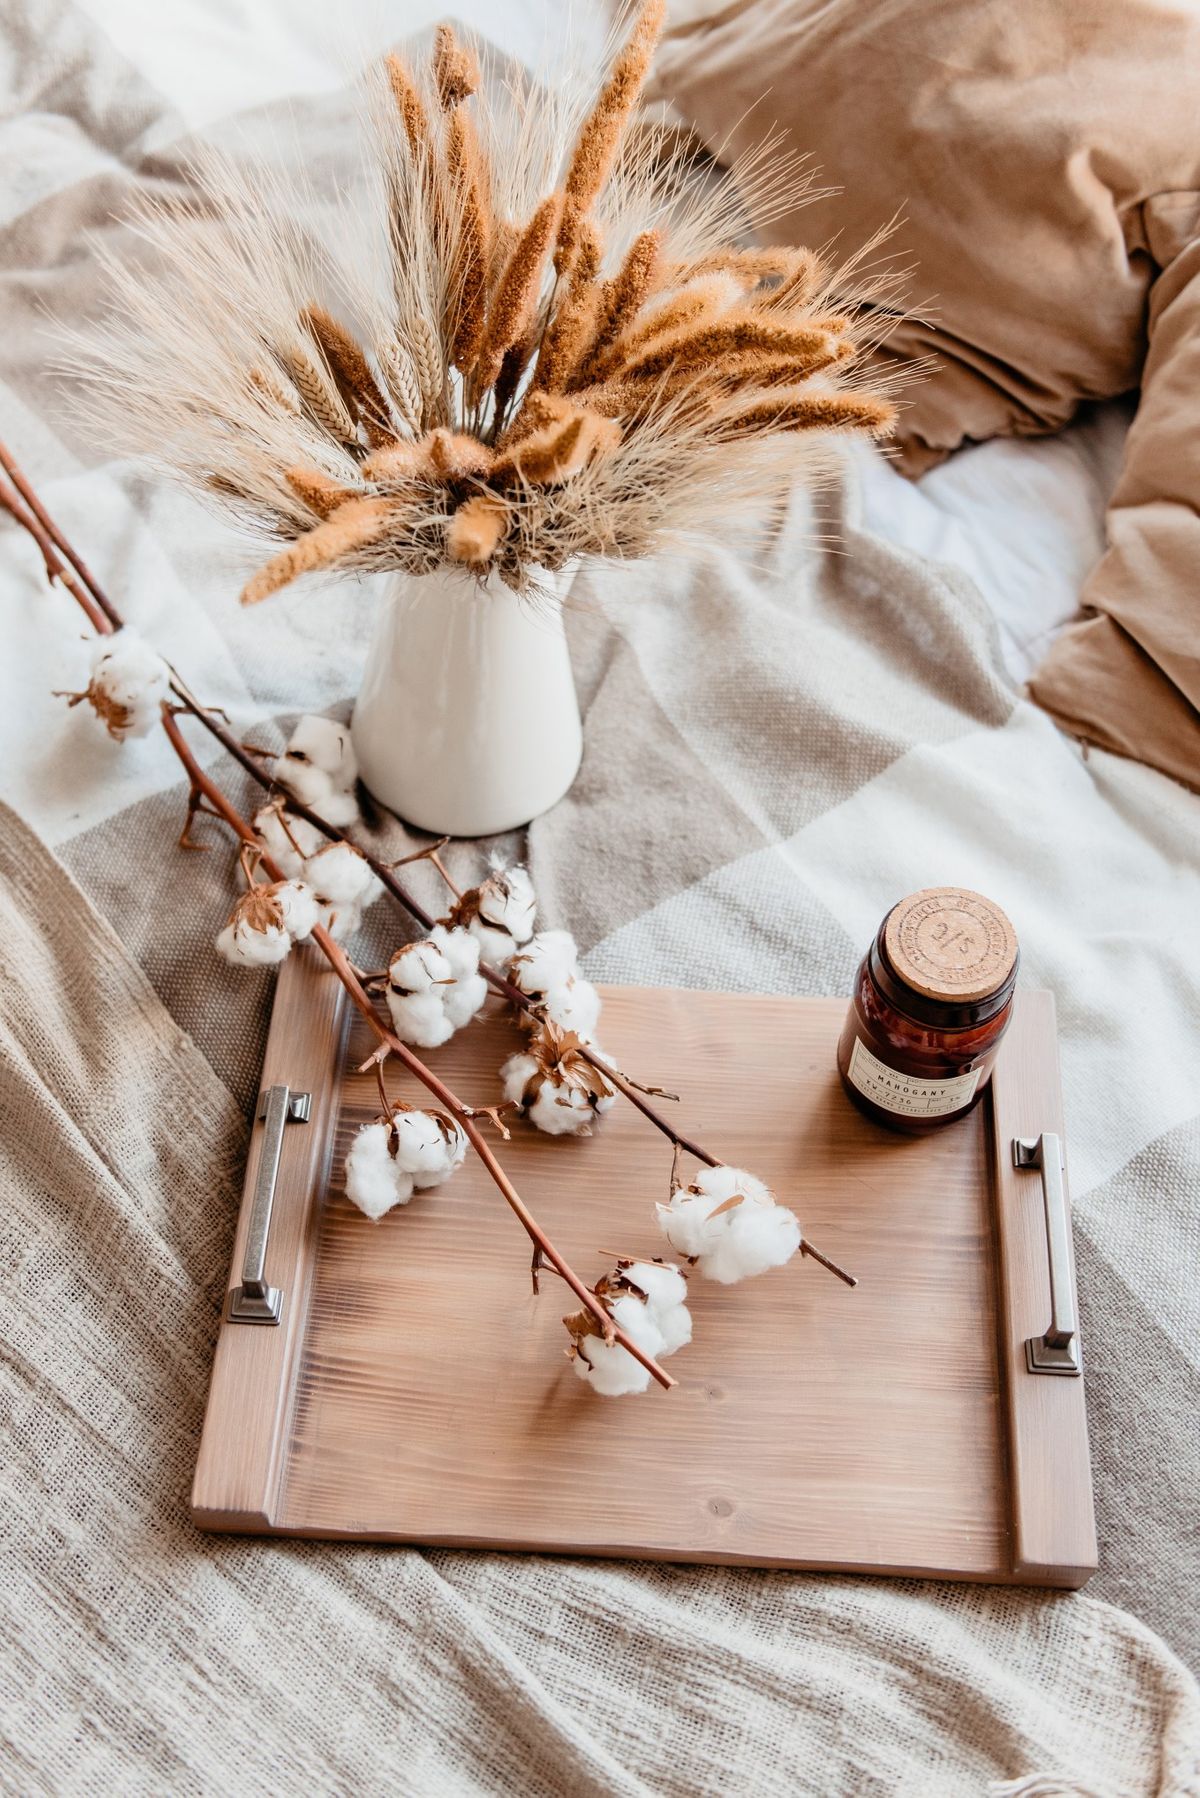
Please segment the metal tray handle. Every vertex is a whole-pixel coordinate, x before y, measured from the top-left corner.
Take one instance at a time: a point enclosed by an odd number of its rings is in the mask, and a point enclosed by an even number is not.
[[[282,1314],[283,1296],[281,1290],[267,1284],[265,1269],[271,1217],[285,1128],[289,1121],[307,1123],[311,1112],[311,1093],[292,1093],[287,1085],[274,1085],[261,1095],[258,1116],[264,1127],[245,1246],[241,1285],[230,1294],[229,1318],[236,1322],[278,1324]]]
[[[1040,1169],[1045,1217],[1050,1287],[1051,1323],[1044,1335],[1025,1340],[1026,1365],[1031,1373],[1077,1376],[1082,1372],[1072,1268],[1070,1226],[1065,1189],[1061,1143],[1057,1134],[1046,1132],[1035,1138],[1013,1139],[1013,1161],[1017,1169]]]

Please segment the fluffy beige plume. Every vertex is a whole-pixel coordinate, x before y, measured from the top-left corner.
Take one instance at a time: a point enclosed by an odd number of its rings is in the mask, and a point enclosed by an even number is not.
[[[790,246],[766,246],[759,248],[731,248],[714,251],[691,262],[674,264],[665,272],[665,278],[674,283],[704,275],[718,273],[734,275],[749,288],[767,279],[786,279],[792,276],[799,258],[807,259],[813,253]]]
[[[484,340],[474,372],[476,386],[483,391],[495,383],[507,351],[523,340],[532,325],[547,255],[556,231],[562,196],[555,192],[541,203],[517,241],[498,285],[489,310]]]
[[[450,111],[446,135],[447,169],[457,211],[456,221],[457,251],[455,314],[451,361],[462,373],[470,373],[481,347],[486,321],[487,275],[489,260],[489,222],[486,201],[487,183],[478,142],[471,122],[461,106]]]
[[[667,370],[712,365],[726,355],[765,349],[813,367],[833,354],[837,341],[825,327],[769,318],[755,313],[742,312],[694,327],[688,326],[664,336],[656,336],[649,347],[629,357],[618,371],[625,376],[654,377]]]
[[[474,436],[439,428],[430,433],[418,448],[425,450],[429,467],[435,476],[447,481],[454,481],[485,476],[490,472],[494,459],[494,452]]]
[[[599,314],[600,290],[597,280],[602,254],[602,241],[598,229],[591,220],[585,220],[581,229],[575,266],[563,294],[546,327],[531,383],[532,387],[552,392],[561,391],[568,386],[572,375],[594,339]]]
[[[431,157],[433,142],[428,115],[411,72],[402,58],[394,53],[385,58],[385,66],[391,91],[414,159],[420,161]]]
[[[665,19],[667,0],[643,0],[629,37],[612,68],[593,109],[583,125],[573,153],[564,185],[564,204],[555,253],[555,267],[561,275],[571,270],[580,245],[582,226],[608,176],[624,132],[643,88]]]
[[[291,489],[307,508],[322,519],[327,518],[342,505],[358,497],[354,489],[350,489],[323,471],[308,467],[292,467],[284,470],[284,478]]]
[[[413,478],[428,469],[428,438],[420,441],[396,443],[383,447],[363,460],[360,466],[360,473],[364,479],[381,484]]]
[[[520,437],[507,452],[496,460],[491,477],[498,482],[515,477],[533,486],[547,486],[564,482],[581,472],[593,459],[614,451],[620,443],[621,431],[616,422],[591,411],[562,402],[554,404],[555,396],[545,396],[551,403],[540,416],[549,413],[547,422]],[[532,416],[540,415],[535,404]]]
[[[618,273],[601,285],[595,335],[579,372],[590,377],[594,375],[608,349],[629,327],[643,305],[651,289],[660,257],[663,234],[658,228],[642,232],[634,240]]]
[[[713,431],[725,440],[761,431],[838,430],[860,430],[873,437],[887,434],[895,424],[896,408],[889,402],[872,395],[848,393],[815,393],[803,388],[789,390],[781,389],[719,414]]]
[[[499,372],[495,379],[493,395],[494,403],[494,418],[498,423],[503,420],[516,393],[533,349],[532,338],[526,337],[513,344],[504,354]]]
[[[713,274],[689,282],[672,292],[664,294],[652,305],[644,309],[614,346],[601,366],[606,372],[632,366],[644,352],[669,334],[676,335],[719,317],[739,304],[743,297],[742,286],[729,274]]]
[[[566,296],[557,309],[546,332],[532,379],[531,386],[557,393],[565,389],[594,336],[600,296],[596,282],[573,278]]]
[[[789,310],[810,304],[817,293],[828,284],[830,270],[818,253],[803,246],[791,250],[792,265],[783,275],[778,285],[760,296],[760,305],[773,310]]]
[[[436,28],[433,68],[436,87],[443,110],[450,111],[478,90],[480,82],[480,71],[477,58],[472,50],[460,44],[452,26],[446,22]]]
[[[344,445],[357,443],[356,426],[335,385],[303,347],[296,343],[289,343],[278,348],[277,353],[299,395],[304,408],[315,423]]]
[[[360,418],[371,447],[379,447],[395,440],[396,434],[392,426],[387,403],[377,383],[361,346],[350,332],[323,307],[313,304],[305,309],[301,320],[321,350],[349,410]]]
[[[451,560],[477,566],[490,562],[504,535],[510,518],[510,509],[506,501],[498,495],[484,493],[470,498],[453,514],[447,526],[446,549]]]
[[[379,498],[359,498],[350,501],[269,561],[247,584],[241,595],[242,605],[255,605],[302,574],[327,567],[379,537],[385,528],[392,509],[392,502]]]

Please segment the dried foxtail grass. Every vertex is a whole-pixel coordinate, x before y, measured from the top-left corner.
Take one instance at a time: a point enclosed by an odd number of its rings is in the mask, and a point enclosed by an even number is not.
[[[98,338],[76,339],[72,372],[88,374],[104,434],[223,506],[278,549],[243,594],[253,603],[307,571],[461,568],[524,591],[578,555],[638,557],[723,535],[830,468],[837,436],[886,434],[901,368],[882,381],[868,363],[898,315],[904,274],[883,254],[883,235],[840,264],[822,248],[748,243],[748,234],[812,194],[812,172],[773,136],[725,172],[699,165],[683,137],[634,115],[662,20],[662,0],[645,0],[620,26],[609,71],[592,90],[574,72],[544,83],[500,74],[445,26],[426,65],[389,57],[370,75],[363,101],[363,177],[332,214],[298,179],[206,154],[191,172],[204,216],[164,198],[146,201],[137,224],[149,252],[133,270],[102,249],[114,290],[113,318]]]

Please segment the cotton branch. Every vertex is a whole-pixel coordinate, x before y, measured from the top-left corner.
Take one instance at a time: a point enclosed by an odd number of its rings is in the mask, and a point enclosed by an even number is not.
[[[450,1088],[381,1022],[371,1000],[342,949],[322,926],[313,928],[312,939],[320,949],[379,1043],[380,1050],[396,1057],[458,1122],[485,1168],[525,1230],[543,1262],[553,1266],[583,1304],[596,1318],[606,1339],[616,1340],[666,1389],[676,1382],[617,1326],[596,1297],[577,1276],[530,1213],[478,1127],[475,1110],[465,1105]],[[190,781],[193,793],[199,793],[247,847],[262,848],[251,827],[195,760],[169,707],[163,706],[163,727]],[[261,852],[260,865],[272,880],[283,880],[282,872],[267,853]]]
[[[121,614],[47,512],[6,446],[0,441],[0,464],[20,499],[15,499],[0,486],[0,502],[35,540],[43,556],[48,579],[58,581],[72,594],[99,633],[124,627]],[[583,1044],[579,1051],[673,1146],[676,1162],[682,1153],[707,1166],[721,1165],[716,1157],[678,1130],[649,1101],[637,1085]],[[255,782],[270,791],[275,783],[214,711],[200,703],[172,667],[170,687],[183,709],[191,713]],[[356,846],[388,892],[425,932],[431,930],[436,920],[397,879],[392,867]],[[481,961],[479,970],[492,988],[514,1006],[531,1014],[537,1004],[501,971]],[[331,840],[351,842],[344,831],[327,823],[319,814],[289,795],[286,806]],[[858,1281],[802,1237],[801,1251],[853,1288]],[[453,890],[453,885],[439,860],[440,843],[405,860],[431,859]],[[194,781],[189,823],[201,806]]]

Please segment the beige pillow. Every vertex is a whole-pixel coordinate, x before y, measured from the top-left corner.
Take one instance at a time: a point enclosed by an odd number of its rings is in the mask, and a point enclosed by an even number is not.
[[[844,191],[790,215],[770,235],[819,245],[834,236],[848,253],[900,209],[905,219],[893,245],[918,266],[913,294],[932,297],[938,328],[905,321],[891,340],[895,355],[937,353],[939,371],[913,395],[901,423],[902,467],[915,476],[967,441],[1058,430],[1084,401],[1144,388],[1109,520],[1109,548],[1082,595],[1090,615],[1064,633],[1031,688],[1069,730],[1200,786],[1200,450],[1195,443],[1200,382],[1200,8],[1172,0],[735,0],[722,7],[691,0],[675,7],[657,65],[655,94],[669,99],[712,148],[736,152],[779,122]]]

